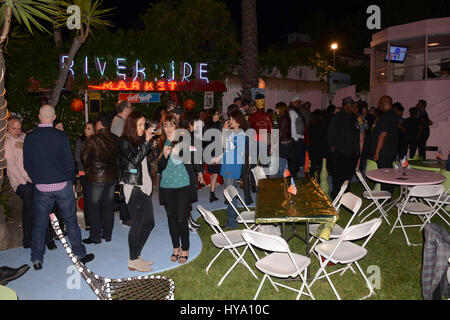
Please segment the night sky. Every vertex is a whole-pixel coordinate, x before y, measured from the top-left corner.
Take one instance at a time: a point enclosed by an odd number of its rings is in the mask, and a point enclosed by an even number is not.
[[[361,54],[364,47],[368,47],[372,34],[378,31],[370,31],[365,26],[368,15],[365,11],[370,4],[380,5],[382,17],[382,28],[429,18],[450,16],[450,1],[446,0],[347,0],[343,1],[313,0],[256,0],[257,4],[258,24],[258,38],[260,50],[264,50],[269,45],[281,41],[283,35],[293,32],[308,33],[312,35],[318,47],[328,46],[333,39],[345,44],[348,51],[353,51],[357,54]],[[158,2],[161,0],[104,0],[104,7],[116,7],[116,15],[112,18],[117,28],[136,28],[139,15],[145,12],[150,3]],[[240,0],[222,0],[227,4],[237,29],[240,30],[242,21]],[[310,23],[315,15],[316,23]]]

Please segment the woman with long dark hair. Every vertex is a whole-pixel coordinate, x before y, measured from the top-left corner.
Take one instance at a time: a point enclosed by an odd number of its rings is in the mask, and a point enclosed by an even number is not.
[[[198,182],[204,184],[202,165],[194,162],[195,157],[194,152],[201,152],[201,150],[194,150],[189,143],[188,149],[190,154],[187,157],[190,161],[182,161],[178,157],[183,157],[182,149],[187,149],[182,146],[187,142],[179,142],[180,135],[176,133],[179,125],[176,117],[172,114],[168,114],[163,121],[163,133],[161,139],[161,153],[158,160],[158,170],[161,174],[159,193],[160,204],[165,207],[168,219],[170,236],[172,240],[173,250],[171,257],[172,262],[184,263],[188,260],[190,243],[188,221],[190,204],[197,201],[197,190]],[[190,138],[191,134],[187,134],[181,139]]]
[[[218,200],[215,194],[217,180],[220,173],[221,164],[207,164],[208,171],[211,175],[210,184],[211,188],[209,200],[211,202]],[[211,109],[206,124],[206,130],[213,129],[221,130],[222,124],[220,120],[220,112],[216,109]],[[205,143],[205,147],[210,144],[215,143],[213,138],[209,143]],[[215,157],[216,156],[214,152],[210,156]]]
[[[221,169],[220,173],[223,177],[224,181],[224,189],[230,185],[238,186],[236,180],[240,179],[242,173],[248,166],[249,144],[248,137],[246,137],[245,132],[248,128],[247,122],[243,113],[239,110],[234,110],[229,115],[229,119],[224,123],[223,130],[223,137],[224,153],[214,159],[214,163],[219,163],[220,159],[222,160]],[[225,228],[235,228],[238,226],[237,219],[237,215],[229,203],[228,202],[227,211],[228,218]],[[237,206],[236,197],[233,201],[234,206],[237,207]]]
[[[81,160],[81,152],[83,151],[86,144],[86,140],[91,136],[95,134],[94,126],[95,128],[94,122],[90,121],[85,124],[84,129],[83,135],[82,135],[77,139],[75,151],[75,161],[77,173],[78,174],[83,196],[83,211],[85,222],[85,230],[89,230],[90,228],[89,216],[88,195],[89,194],[88,189],[88,180],[84,170],[82,161]]]
[[[152,191],[151,168],[148,157],[151,151],[151,138],[153,137],[152,128],[146,129],[146,119],[144,114],[139,111],[134,111],[126,118],[122,135],[119,140],[118,144],[119,156],[119,180],[122,184],[126,202],[130,213],[132,222],[128,237],[129,253],[128,268],[132,271],[137,270],[141,272],[148,272],[153,269],[149,267],[154,262],[142,260],[141,252],[155,224],[154,219],[151,195]]]

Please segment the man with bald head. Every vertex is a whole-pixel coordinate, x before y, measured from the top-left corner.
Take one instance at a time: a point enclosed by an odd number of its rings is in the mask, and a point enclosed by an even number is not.
[[[86,254],[85,246],[81,242],[81,231],[77,223],[75,198],[73,190],[74,174],[75,170],[73,157],[69,140],[65,132],[53,128],[53,122],[56,118],[54,108],[49,105],[43,105],[40,109],[38,127],[26,136],[23,148],[24,160],[24,167],[35,186],[33,202],[34,222],[32,233],[31,254],[31,261],[35,270],[41,270],[44,259],[46,231],[49,222],[48,217],[55,202],[60,209],[61,214],[66,225],[67,233],[72,249],[83,264],[95,259],[93,254]]]
[[[5,148],[5,156],[7,164],[7,174],[9,182],[12,188],[21,199],[22,203],[23,247],[26,248],[31,248],[31,242],[33,219],[32,205],[33,203],[34,185],[28,175],[23,166],[23,145],[26,134],[22,132],[22,118],[15,116],[13,116],[8,119],[8,125]],[[49,227],[46,234],[46,242],[48,250],[53,250],[57,248],[51,235]]]
[[[379,168],[392,168],[398,152],[399,143],[398,124],[398,119],[393,107],[393,99],[389,96],[384,96],[379,99],[378,109],[383,112],[372,133],[370,139],[371,138],[369,152],[373,160],[377,162]],[[394,185],[386,184],[382,184],[380,189],[393,193],[394,189]]]

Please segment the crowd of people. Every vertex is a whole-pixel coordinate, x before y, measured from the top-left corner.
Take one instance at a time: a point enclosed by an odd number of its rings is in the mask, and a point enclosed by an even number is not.
[[[6,147],[7,173],[11,186],[23,202],[23,248],[31,248],[31,260],[35,270],[42,269],[46,247],[50,250],[56,249],[49,222],[49,213],[55,211],[75,253],[84,264],[95,258],[86,252],[85,244],[92,245],[111,241],[114,227],[114,212],[119,210],[122,223],[130,227],[128,237],[129,256],[128,269],[144,272],[151,271],[153,262],[143,259],[141,252],[155,224],[151,194],[154,189],[159,189],[159,202],[166,210],[173,252],[167,256],[172,262],[185,263],[189,256],[189,230],[195,231],[200,226],[191,218],[192,206],[198,200],[197,189],[205,184],[206,174],[210,185],[209,202],[219,201],[215,190],[221,178],[225,187],[242,185],[246,205],[253,204],[252,192],[256,192],[256,183],[250,169],[259,164],[264,155],[271,155],[273,148],[270,135],[274,129],[278,129],[279,167],[272,177],[282,177],[286,167],[294,178],[301,174],[306,160],[310,159],[309,175],[319,181],[323,160],[327,158],[327,167],[332,180],[331,198],[335,197],[343,181],[352,179],[356,168],[364,170],[367,159],[375,160],[380,168],[392,167],[393,161],[408,155],[413,158],[417,151],[425,160],[426,144],[432,123],[426,112],[426,102],[422,100],[409,109],[409,117],[403,120],[404,107],[387,96],[380,98],[377,109],[364,102],[356,102],[350,97],[343,99],[341,107],[331,105],[325,110],[311,110],[311,102],[302,102],[299,96],[292,97],[288,103],[280,102],[266,112],[264,96],[256,96],[253,101],[237,97],[227,108],[225,118],[218,109],[201,110],[198,114],[191,110],[183,110],[173,99],[156,109],[152,118],[134,109],[129,101],[117,101],[115,116],[105,113],[98,114],[96,121],[85,123],[83,134],[77,141],[73,157],[69,140],[61,121],[56,121],[55,109],[47,104],[40,108],[38,126],[27,135],[22,132],[22,119],[13,115],[9,120]],[[83,211],[88,238],[82,239],[76,215],[76,201],[73,188],[77,176],[80,181],[84,203]],[[237,228],[237,216],[231,205],[225,201],[228,217],[225,229]],[[201,151],[216,142],[221,142],[221,148],[212,150],[212,161],[205,161]],[[208,140],[204,134],[209,128],[222,132],[220,141]],[[251,138],[258,147],[257,159],[253,159],[249,148]],[[187,134],[190,145],[188,149],[181,148]],[[256,130],[253,136],[244,134],[250,128]],[[174,133],[180,128],[186,129],[181,136]],[[383,190],[390,190],[393,186],[383,185]],[[189,161],[180,161],[176,155],[181,156]]]

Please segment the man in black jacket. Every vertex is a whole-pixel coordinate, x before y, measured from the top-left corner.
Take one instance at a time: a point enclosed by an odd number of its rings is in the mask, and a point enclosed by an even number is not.
[[[378,107],[383,113],[376,125],[371,135],[370,154],[373,156],[373,160],[376,161],[379,169],[384,168],[392,168],[398,151],[399,143],[398,119],[393,107],[392,98],[389,96],[382,96],[379,101]],[[381,190],[388,191],[393,195],[394,189],[394,185],[390,184],[381,184]]]
[[[107,242],[111,241],[112,233],[114,222],[114,188],[117,183],[118,173],[118,149],[117,147],[118,137],[110,132],[111,120],[111,115],[102,113],[98,116],[96,124],[96,134],[89,138],[83,151],[81,157],[89,182],[89,207],[91,211],[90,222],[90,237],[82,241],[87,244],[97,244],[101,242],[101,238],[105,239]]]
[[[351,180],[355,172],[355,169],[360,152],[359,131],[357,125],[357,119],[352,110],[352,106],[354,102],[351,97],[345,97],[342,102],[343,110],[335,114],[331,121],[327,131],[329,147],[331,147],[332,157],[332,169],[333,175],[331,197],[335,198],[339,192],[341,186],[345,180]]]
[[[94,254],[86,254],[86,250],[81,241],[81,231],[77,223],[75,198],[73,188],[75,168],[69,140],[65,132],[53,128],[53,122],[56,118],[54,108],[49,105],[44,105],[40,108],[39,115],[40,125],[25,137],[23,149],[24,157],[24,167],[35,186],[35,190],[33,202],[34,222],[32,233],[31,260],[35,270],[41,270],[45,251],[45,245],[46,233],[49,221],[48,217],[55,202],[59,207],[67,229],[67,234],[73,251],[83,264],[94,259]]]

